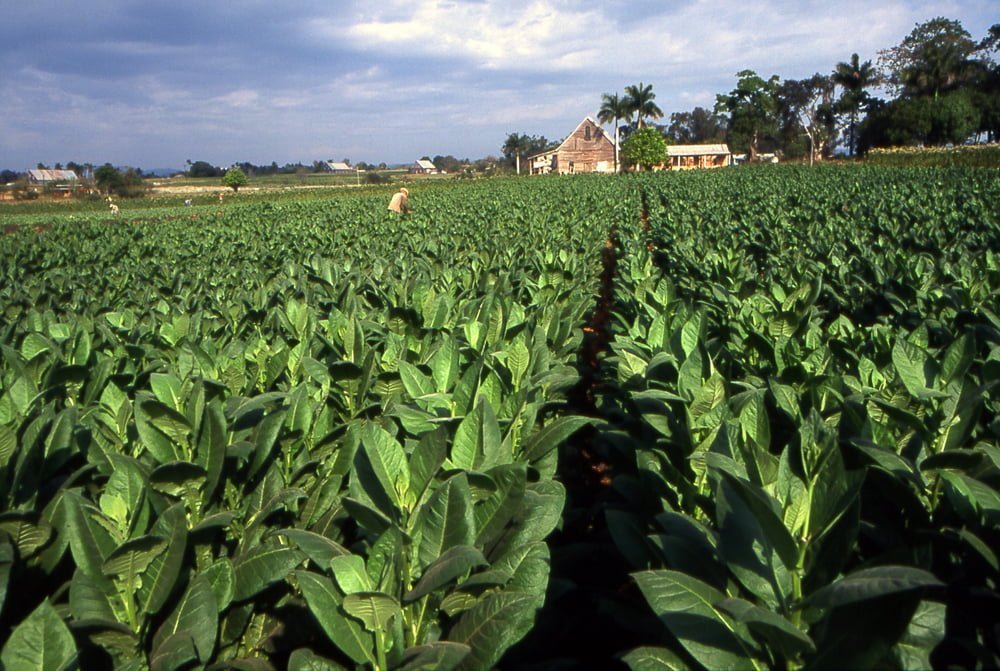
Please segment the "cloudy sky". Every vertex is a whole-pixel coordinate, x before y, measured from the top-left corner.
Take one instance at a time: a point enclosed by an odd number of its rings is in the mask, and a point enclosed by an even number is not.
[[[732,90],[739,69],[794,79],[828,71],[857,51],[865,60],[900,42],[916,24],[937,16],[958,19],[977,40],[1000,18],[995,0],[916,1],[714,0],[318,0],[217,2],[212,0],[90,0],[84,4],[56,0],[7,1],[0,13],[0,170],[70,161],[156,167],[182,167],[189,158],[224,166],[239,161],[282,163],[325,159],[396,163],[436,154],[475,158],[496,153],[510,131],[561,139],[586,115],[595,115],[603,92],[613,93],[638,82],[651,84],[665,114],[714,104],[715,94]]]

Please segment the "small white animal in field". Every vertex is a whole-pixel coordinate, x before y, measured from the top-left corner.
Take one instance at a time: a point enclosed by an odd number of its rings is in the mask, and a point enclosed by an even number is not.
[[[119,206],[116,204],[112,202],[111,204],[110,202],[110,207],[111,213],[115,215],[119,214]]]
[[[192,206],[192,201],[191,199],[187,199],[184,201],[184,205],[189,207]]]

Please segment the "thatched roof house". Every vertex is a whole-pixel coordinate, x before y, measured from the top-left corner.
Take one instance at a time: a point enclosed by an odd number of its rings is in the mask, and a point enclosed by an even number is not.
[[[718,168],[730,165],[732,154],[726,144],[700,144],[698,145],[668,145],[667,150],[667,161],[664,168],[678,170],[704,168]]]

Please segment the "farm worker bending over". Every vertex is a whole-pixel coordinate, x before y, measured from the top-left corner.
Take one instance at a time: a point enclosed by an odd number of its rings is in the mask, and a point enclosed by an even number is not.
[[[388,206],[388,210],[399,213],[407,213],[411,211],[411,209],[408,204],[408,189],[404,188],[400,188],[399,192],[393,195],[391,200]]]

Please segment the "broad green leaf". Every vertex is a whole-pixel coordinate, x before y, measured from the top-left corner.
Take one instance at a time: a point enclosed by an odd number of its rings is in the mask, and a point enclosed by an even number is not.
[[[632,671],[688,671],[690,667],[676,654],[666,648],[648,647],[635,648],[622,658]]]
[[[282,579],[292,571],[306,557],[303,553],[292,548],[261,545],[255,547],[244,555],[236,558],[233,563],[235,578],[235,586],[234,601],[243,601],[253,596],[270,585]]]
[[[335,580],[342,593],[346,595],[356,593],[373,591],[374,587],[366,570],[364,558],[358,555],[348,554],[332,558],[329,566]]]
[[[731,571],[745,588],[773,609],[778,610],[786,607],[792,591],[792,571],[796,567],[797,555],[796,544],[785,527],[776,507],[766,493],[745,482],[727,476],[722,478],[716,491],[716,513],[719,529],[719,553]]]
[[[0,654],[0,665],[7,671],[70,671],[78,668],[76,644],[69,630],[47,598],[26,618],[18,624],[10,634]]]
[[[36,514],[18,511],[9,511],[0,514],[0,539],[5,533],[17,549],[19,557],[23,560],[31,557],[47,545],[53,534],[53,528],[47,521]]]
[[[808,606],[823,608],[833,608],[886,595],[944,585],[932,573],[910,566],[894,566],[890,565],[858,570],[814,592],[807,597],[804,604]]]
[[[163,538],[147,535],[130,540],[120,546],[109,555],[102,568],[104,575],[114,578],[122,587],[130,599],[138,589],[138,584],[151,562],[166,549],[167,543]]]
[[[911,395],[918,398],[924,398],[929,390],[931,380],[929,356],[927,352],[921,348],[900,337],[896,341],[892,351],[892,358],[894,366],[902,382]]]
[[[319,655],[307,648],[298,648],[289,656],[287,671],[345,671],[345,667],[333,661]]]
[[[466,416],[457,428],[451,450],[450,458],[454,467],[468,470],[486,470],[502,462],[502,438],[499,425],[493,410],[488,401],[480,396],[472,413]]]
[[[187,589],[172,612],[157,631],[153,640],[153,654],[156,656],[161,646],[168,645],[172,647],[175,643],[170,640],[177,636],[191,636],[199,661],[205,662],[210,659],[215,648],[219,625],[219,609],[212,586],[204,575],[196,575],[191,581]]]
[[[402,616],[402,612],[399,602],[390,595],[379,592],[362,592],[344,595],[343,608],[351,616],[360,619],[367,630],[373,632],[388,631],[394,618]]]
[[[549,422],[540,430],[534,433],[526,440],[523,452],[528,462],[536,462],[555,449],[572,435],[585,426],[595,424],[595,419],[579,416],[563,416]]]
[[[484,670],[492,668],[507,649],[519,641],[531,628],[537,609],[545,595],[512,591],[503,591],[489,597],[463,613],[448,634],[448,641],[468,645],[471,651],[456,668],[466,670]]]
[[[416,530],[420,533],[419,559],[421,566],[426,566],[440,557],[443,552],[454,546],[471,545],[475,537],[475,518],[473,510],[472,498],[467,477],[463,472],[448,480],[435,491],[417,514]]]
[[[404,601],[411,602],[433,591],[442,587],[476,567],[489,565],[480,550],[471,546],[463,545],[452,547],[447,550],[434,562],[427,566],[416,585],[404,597]]]
[[[746,625],[737,621],[714,605],[724,600],[725,595],[714,588],[686,574],[668,570],[655,570],[632,574],[650,607],[685,649],[700,663],[707,668],[750,668],[763,670],[766,666],[757,659],[757,650]]]
[[[329,538],[310,531],[299,529],[283,529],[280,534],[288,538],[316,564],[321,567],[328,567],[332,559],[339,556],[351,554],[348,550]]]
[[[946,629],[946,604],[927,601],[922,601],[918,607],[903,637],[896,646],[896,653],[901,669],[928,669],[933,668],[930,657],[931,653],[945,637]]]
[[[815,646],[810,637],[777,612],[756,605],[744,600],[728,598],[714,605],[728,613],[740,622],[746,623],[751,630],[766,640],[770,646],[779,650],[786,659],[793,659],[800,655],[815,652]]]
[[[449,671],[455,668],[470,652],[469,646],[449,641],[436,641],[432,643],[407,648],[403,653],[403,657],[396,671]]]
[[[298,584],[312,613],[332,643],[336,646],[357,664],[371,664],[375,663],[374,650],[374,640],[372,634],[365,631],[360,623],[348,616],[342,607],[344,597],[337,589],[331,580],[313,573],[304,571],[296,571],[295,576]]]
[[[178,503],[166,510],[157,521],[154,532],[167,540],[167,547],[153,559],[143,574],[139,600],[143,612],[150,614],[158,612],[166,603],[174,589],[183,566],[187,547],[187,531],[184,503]]]

